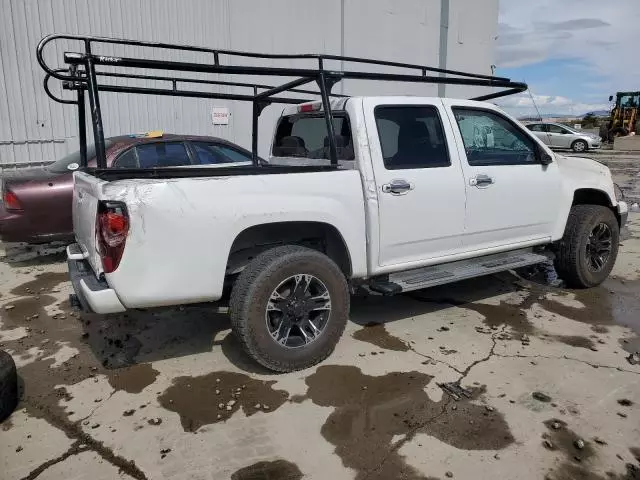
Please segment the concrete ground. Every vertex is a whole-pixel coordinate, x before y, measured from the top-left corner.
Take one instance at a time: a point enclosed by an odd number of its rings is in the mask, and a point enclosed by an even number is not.
[[[230,331],[227,317],[201,305],[101,317],[74,313],[66,300],[70,290],[62,254],[49,250],[40,255],[10,247],[0,267],[0,344],[18,363],[23,398],[14,414],[0,426],[0,479],[162,479],[411,479],[640,479],[640,365],[632,365],[626,358],[640,348],[640,215],[634,213],[613,276],[601,287],[583,292],[549,288],[508,273],[392,298],[373,297],[353,299],[352,318],[334,354],[316,369],[275,376],[257,367],[244,355]],[[465,390],[445,394],[440,385],[457,381]]]

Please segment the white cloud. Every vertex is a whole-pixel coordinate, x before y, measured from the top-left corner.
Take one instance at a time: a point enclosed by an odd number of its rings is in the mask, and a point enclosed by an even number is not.
[[[536,95],[525,93],[523,94],[507,97],[503,100],[499,102],[502,106],[509,107],[533,107],[534,105],[543,106],[563,106],[572,105],[574,102],[566,97],[558,96]]]
[[[591,103],[577,102],[569,98],[561,96],[537,95],[526,92],[499,100],[495,103],[513,115],[518,116],[557,115],[570,115],[581,116],[588,112],[604,110],[607,110],[611,107],[605,103]]]
[[[640,66],[638,50],[640,17],[640,0],[539,0],[535,1],[517,0],[502,0],[500,7],[500,30],[498,60],[498,67],[516,67],[551,59],[576,59],[588,66],[594,75],[603,77],[608,83],[607,88],[612,91],[637,89],[640,76]]]

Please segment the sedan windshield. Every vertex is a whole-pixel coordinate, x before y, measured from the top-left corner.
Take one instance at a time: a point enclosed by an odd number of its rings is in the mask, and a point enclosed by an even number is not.
[[[80,167],[80,151],[78,150],[72,153],[71,153],[49,165],[45,168],[54,173],[64,173],[76,170]],[[91,144],[87,146],[87,159],[89,161],[95,157],[95,144]],[[105,140],[105,150],[109,148],[114,142],[110,140]]]

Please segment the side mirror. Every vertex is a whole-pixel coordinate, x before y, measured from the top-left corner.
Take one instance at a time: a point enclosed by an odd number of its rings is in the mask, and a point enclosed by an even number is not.
[[[541,148],[540,148],[538,153],[539,153],[540,164],[545,165],[545,166],[551,164],[553,161],[553,157],[546,152],[546,151]]]
[[[609,96],[609,102],[613,101],[613,96]]]
[[[547,153],[545,149],[541,146],[536,144],[535,149],[535,153],[536,157],[540,164],[545,165],[545,166],[551,164],[553,161],[553,157]]]

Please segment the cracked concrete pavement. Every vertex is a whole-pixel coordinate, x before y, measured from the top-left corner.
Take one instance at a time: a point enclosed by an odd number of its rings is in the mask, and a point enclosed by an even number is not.
[[[334,354],[315,369],[278,376],[260,369],[244,355],[230,331],[227,316],[203,305],[145,311],[103,317],[76,314],[65,301],[70,291],[62,255],[48,249],[40,255],[10,247],[0,269],[0,345],[16,359],[22,384],[21,402],[12,416],[0,425],[0,479],[134,478],[139,479],[432,479],[436,478],[573,479],[639,479],[640,457],[640,367],[625,360],[629,353],[640,350],[640,215],[632,214],[614,274],[602,287],[586,291],[552,289],[507,273],[392,298],[353,298],[351,321]],[[455,400],[438,385],[456,381],[468,395]]]

